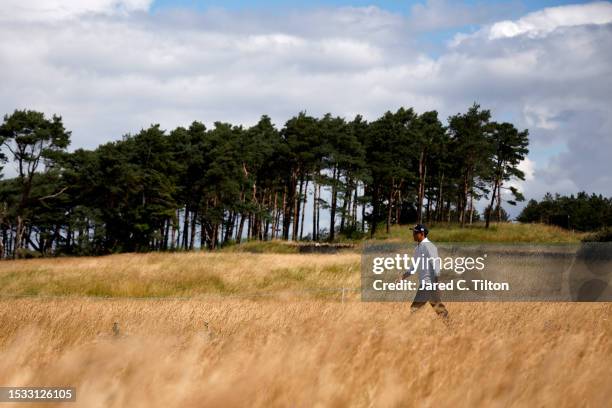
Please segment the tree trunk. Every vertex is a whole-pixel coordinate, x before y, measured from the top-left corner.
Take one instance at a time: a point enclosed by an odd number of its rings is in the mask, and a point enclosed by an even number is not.
[[[317,231],[317,203],[318,199],[317,190],[316,174],[314,178],[313,176],[313,211],[312,232],[312,237],[313,241],[317,241],[318,240]]]
[[[231,211],[229,212],[228,221],[225,230],[224,238],[223,242],[226,243],[231,239],[233,235],[235,222],[236,218],[238,215],[235,211]]]
[[[490,224],[490,220],[492,215],[493,209],[494,204],[496,199],[497,186],[498,182],[497,178],[496,178],[493,186],[491,200],[489,207],[486,214],[486,219],[485,228],[489,228]]]
[[[170,219],[167,218],[164,223],[163,228],[163,233],[162,250],[164,250],[164,251],[168,249],[169,231],[170,227]],[[80,237],[80,233],[79,231],[79,235]]]
[[[171,235],[171,249],[173,250],[178,247],[178,239],[177,228],[179,223],[180,215],[180,210],[177,209],[176,214],[176,220],[177,221],[173,220]]]
[[[241,243],[242,236],[243,234],[243,230],[245,221],[245,217],[243,212],[242,214],[238,215],[240,216],[240,220],[236,235],[235,238],[237,244]]]
[[[467,200],[469,188],[468,181],[468,176],[467,173],[464,177],[463,184],[463,194],[461,198],[461,206],[460,210],[459,217],[460,226],[463,228],[465,224],[465,212],[467,205]]]
[[[204,217],[200,217],[200,227],[201,225],[200,234],[200,250],[204,250],[206,246],[206,241],[207,237],[206,232],[206,226]]]
[[[376,232],[378,220],[379,220],[380,204],[380,186],[376,185],[373,190],[373,199],[372,201],[373,209],[370,222],[371,226],[370,231],[370,236],[373,237]]]
[[[17,215],[17,224],[15,237],[15,241],[13,253],[13,258],[16,258],[19,250],[22,246],[23,234],[24,236],[25,228],[24,223],[21,215]]]
[[[497,218],[498,222],[501,222],[502,221],[501,210],[501,191],[502,181],[500,180],[498,184],[497,203]]]
[[[337,196],[336,179],[338,172],[337,166],[334,166],[333,172],[332,183],[333,181],[332,188],[331,206],[330,223],[330,229],[329,242],[333,242],[335,238],[335,220],[336,214]]]
[[[444,173],[442,173],[440,177],[438,193],[438,197],[436,203],[435,218],[438,222],[442,220],[444,207],[444,193],[443,189]]]
[[[317,186],[317,192],[316,213],[316,232],[317,240],[320,240],[320,204],[321,190],[321,186],[319,183]]]
[[[401,204],[402,200],[401,193],[401,182],[399,187],[398,185],[397,194],[397,200],[394,202],[396,203],[395,207],[396,213],[395,220],[395,224],[399,225],[399,221],[401,214]]]
[[[267,196],[268,204],[267,211],[269,211],[270,206],[272,203],[273,208],[271,212],[266,219],[264,225],[263,238],[264,242],[269,240],[269,231],[272,224],[271,218],[273,220],[275,210],[276,206],[276,201],[275,203],[276,198],[273,199],[272,191],[270,190],[268,195]]]
[[[183,233],[181,246],[185,251],[188,247],[189,224],[189,209],[186,205],[185,209],[183,223]]]
[[[424,195],[425,183],[425,151],[423,150],[419,157],[419,162],[418,166],[419,176],[418,192],[417,203],[417,223],[422,223],[422,211]]]
[[[301,202],[301,198],[303,191],[303,176],[300,176],[298,183],[299,185],[299,191],[296,186],[297,194],[294,194],[293,221],[292,238],[293,242],[298,240],[299,229]]]
[[[471,191],[470,196],[470,205],[469,222],[471,226],[473,223],[473,214],[474,210],[473,203],[473,194]]]
[[[282,237],[285,241],[289,239],[289,231],[291,220],[291,207],[289,204],[290,196],[287,185],[285,185],[283,196],[283,230]],[[293,175],[290,182],[293,183]],[[288,187],[292,188],[291,186]]]
[[[276,232],[278,227],[277,214],[278,210],[277,201],[278,192],[276,190],[274,193],[273,207],[272,216],[273,217],[272,222],[272,227],[271,236],[273,239],[276,238]]]
[[[307,178],[306,181],[304,191],[304,196],[302,209],[301,214],[300,231],[299,235],[299,239],[302,240],[303,238],[304,223],[305,217],[306,208],[308,191],[309,180]]]
[[[351,182],[347,180],[347,187],[345,192],[343,196],[343,201],[341,217],[340,226],[340,232],[344,232],[347,215],[347,211],[349,211],[350,207],[350,203],[351,191],[349,186]]]
[[[354,227],[357,228],[357,220],[358,200],[358,194],[359,184],[360,183],[356,182],[354,191],[353,204],[352,218]]]
[[[197,209],[192,212],[191,223],[191,227],[189,245],[189,250],[193,250],[194,249],[196,230],[196,229]]]
[[[216,222],[213,226],[212,230],[211,245],[211,249],[215,249],[217,248],[218,236],[218,228],[219,224],[217,223]]]
[[[361,212],[361,227],[362,233],[365,233],[365,210],[366,206],[365,203],[362,203]],[[363,186],[364,195],[365,195],[366,187],[365,182]]]
[[[387,212],[386,229],[386,233],[389,234],[390,232],[390,228],[391,218],[393,203],[394,183],[393,179],[392,181],[389,195],[389,199]]]

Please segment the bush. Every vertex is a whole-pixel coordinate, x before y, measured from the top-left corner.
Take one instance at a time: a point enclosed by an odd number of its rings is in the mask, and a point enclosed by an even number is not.
[[[340,239],[351,240],[360,240],[366,237],[367,233],[366,232],[362,232],[361,227],[362,226],[358,223],[357,225],[352,225],[347,227],[340,233],[339,234]]]
[[[29,249],[23,248],[18,248],[16,251],[16,258],[21,259],[30,259],[39,258],[43,255],[40,252]]]

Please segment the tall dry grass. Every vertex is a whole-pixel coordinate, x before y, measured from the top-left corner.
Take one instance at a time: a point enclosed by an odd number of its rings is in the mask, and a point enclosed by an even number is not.
[[[467,225],[463,228],[456,224],[439,224],[430,226],[430,239],[435,242],[465,242],[488,243],[577,243],[588,234],[569,230],[555,226],[541,224],[505,223],[494,223],[487,229],[481,221],[472,225]],[[412,230],[404,226],[392,226],[388,235],[382,227],[376,236],[380,239],[402,240],[408,242],[412,241]]]
[[[267,254],[208,252],[124,254],[101,257],[58,258],[6,261],[0,262],[0,295],[21,296],[78,296],[101,297],[192,297],[214,295],[236,295],[241,296],[269,292],[292,292],[313,289],[323,289],[312,294],[324,296],[327,289],[343,287],[359,288],[360,255],[356,253],[346,253],[333,255],[299,254]]]
[[[80,299],[52,300],[0,300],[0,385],[74,386],[78,389],[76,407],[133,407],[304,406],[499,406],[604,407],[612,400],[611,304],[555,304],[529,303],[448,305],[453,320],[446,326],[429,307],[409,316],[406,304],[282,300],[262,301],[238,300],[212,301],[88,300]],[[112,322],[119,322],[120,335],[113,335]]]
[[[232,253],[130,254],[93,258],[63,258],[0,262],[0,386],[75,386],[78,392],[75,407],[100,407],[367,406],[397,407],[412,406],[605,406],[612,398],[612,304],[510,303],[449,304],[450,324],[444,324],[428,306],[411,316],[406,304],[360,303],[357,292],[347,292],[342,303],[337,287],[359,287],[359,254],[314,255],[230,252]],[[118,322],[119,334],[113,332],[113,323]]]

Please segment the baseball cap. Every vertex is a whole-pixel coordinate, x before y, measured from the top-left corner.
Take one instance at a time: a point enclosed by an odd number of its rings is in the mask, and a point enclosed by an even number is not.
[[[426,226],[422,224],[416,224],[413,229],[414,232],[423,232],[427,237],[428,231],[428,230]]]

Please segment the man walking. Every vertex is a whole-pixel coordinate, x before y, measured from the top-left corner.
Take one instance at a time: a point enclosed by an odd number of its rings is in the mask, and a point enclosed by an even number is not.
[[[412,267],[407,271],[402,274],[398,280],[402,280],[414,273],[418,271],[419,287],[414,300],[411,305],[411,312],[418,310],[428,302],[434,309],[438,315],[444,318],[448,318],[448,312],[441,300],[437,289],[421,289],[424,287],[431,287],[431,284],[438,282],[438,278],[440,271],[440,262],[433,261],[438,259],[438,252],[436,246],[427,238],[428,230],[424,224],[417,224],[413,229],[413,238],[417,245],[415,249],[414,256],[415,261],[418,261],[416,271]]]

